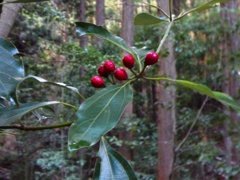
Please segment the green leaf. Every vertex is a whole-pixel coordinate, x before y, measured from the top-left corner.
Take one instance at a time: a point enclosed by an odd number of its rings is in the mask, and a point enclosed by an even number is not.
[[[215,97],[215,99],[216,99],[222,103],[223,104],[231,107],[237,111],[240,111],[240,107],[239,103],[235,101],[232,97],[224,93],[220,92],[213,91],[213,93]]]
[[[147,49],[147,47],[145,46],[141,48],[139,48],[133,47],[133,49],[138,55],[140,60],[143,60],[146,56],[152,49]]]
[[[228,95],[224,93],[213,91],[206,86],[201,84],[197,84],[192,82],[181,80],[174,80],[174,82],[175,82],[189,88],[194,90],[205,95],[206,95],[219,101],[223,104],[229,106],[238,111],[240,111],[240,107],[239,103],[236,102],[233,98]]]
[[[122,157],[119,153],[112,149],[108,143],[103,138],[101,139],[100,148],[98,154],[98,155],[101,159],[101,162],[97,164],[94,175],[94,179],[99,180],[137,180],[137,178],[133,170],[129,164],[128,164],[127,160]]]
[[[200,84],[194,83],[190,81],[182,80],[169,80],[171,81],[186,87],[196,91],[198,92],[206,95],[213,98],[215,97],[212,91],[207,86]]]
[[[98,142],[101,137],[113,128],[115,127],[118,121],[126,106],[132,99],[132,87],[128,84],[120,84],[118,85],[110,86],[98,92],[94,95],[89,98],[81,104],[77,113],[77,119],[71,126],[69,132],[68,146],[70,151],[74,151],[83,147],[91,146]]]
[[[12,43],[8,41],[3,38],[0,38],[0,47],[2,47],[4,49],[13,56],[19,53],[19,52],[16,47]]]
[[[0,96],[7,97],[9,97],[9,95],[14,93],[17,86],[17,85],[23,76],[24,78],[24,68],[21,62],[17,60],[12,56],[19,51],[14,47],[14,45],[7,41],[3,39],[1,39],[0,42],[0,65],[1,63],[0,70]]]
[[[168,22],[167,18],[163,17],[157,17],[152,15],[148,13],[139,13],[141,14],[137,14],[134,19],[134,25],[152,25],[157,24],[163,22]]]
[[[196,91],[202,94],[206,95],[219,101],[223,104],[231,107],[237,111],[240,111],[240,107],[239,103],[236,102],[233,98],[228,95],[227,94],[215,91],[213,91],[206,86],[201,84],[194,83],[190,81],[182,80],[176,80],[168,78],[145,78],[151,80],[157,80],[159,81],[163,80],[173,82]]]
[[[84,99],[84,98],[79,92],[77,88],[70,86],[67,85],[63,83],[59,82],[55,82],[47,81],[47,80],[37,76],[31,75],[29,75],[23,79],[22,80],[19,84],[26,80],[33,80],[37,81],[41,83],[52,85],[62,87],[70,90],[75,92],[76,93],[82,98]]]
[[[221,3],[229,1],[230,0],[213,0],[207,3],[192,9],[185,12],[182,12],[177,19],[179,19],[192,12],[197,12],[211,8],[213,8],[217,3]]]
[[[125,51],[137,57],[137,55],[133,50],[132,48],[126,45],[125,41],[121,38],[112,34],[107,30],[101,26],[98,26],[90,23],[80,22],[76,22],[76,32],[81,36],[89,34],[90,35],[94,35],[98,37],[102,38],[118,46]]]
[[[8,106],[6,107],[0,108],[0,126],[3,126],[8,125],[15,122],[20,119],[23,115],[29,112],[38,108],[55,104],[59,104],[61,102],[57,101],[52,101],[48,102],[34,102],[17,105]]]

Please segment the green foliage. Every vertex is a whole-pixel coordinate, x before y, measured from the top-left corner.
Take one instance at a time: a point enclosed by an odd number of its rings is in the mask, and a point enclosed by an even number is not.
[[[0,85],[0,96],[4,97],[9,98],[10,95],[14,97],[16,97],[14,95],[15,91],[20,79],[24,76],[24,69],[22,63],[14,58],[13,55],[14,55],[19,52],[18,51],[15,46],[11,43],[1,38],[0,41],[0,52],[1,56],[0,61],[1,64],[0,69],[0,75],[1,73],[0,80],[1,84]]]
[[[142,44],[147,44],[149,48],[156,49],[155,41],[158,37],[158,28],[152,33],[150,28],[146,30],[151,37],[147,37],[149,42],[144,42],[146,37],[138,37],[142,42],[136,43],[138,49],[127,46],[123,39],[114,35],[104,28],[90,23],[76,22],[77,32],[80,36],[87,35],[93,35],[105,39],[119,48],[134,55],[138,62],[138,74],[128,81],[117,85],[113,85],[97,92],[82,103],[76,115],[76,119],[70,128],[68,138],[68,147],[71,152],[81,148],[95,145],[101,139],[98,155],[102,161],[97,161],[94,178],[101,179],[137,179],[131,167],[125,159],[108,145],[103,137],[116,126],[126,106],[133,98],[131,84],[140,79],[159,81],[167,81],[176,83],[212,98],[239,111],[240,107],[231,97],[223,93],[211,89],[204,85],[207,81],[212,86],[211,81],[207,78],[199,78],[204,68],[198,68],[199,72],[192,71],[201,63],[197,62],[206,57],[210,47],[215,45],[210,38],[208,47],[201,38],[197,39],[199,30],[205,31],[208,40],[209,34],[213,34],[214,29],[204,27],[203,23],[190,24],[190,19],[183,28],[180,23],[181,31],[176,32],[176,52],[180,54],[178,66],[181,73],[180,78],[188,80],[178,80],[161,77],[151,78],[156,71],[147,72],[148,77],[143,76],[144,70],[142,60],[148,51]],[[35,72],[39,67],[40,73],[48,72],[54,80],[59,78],[67,83],[58,83],[31,75],[24,78],[24,70],[20,62],[13,58],[14,54],[18,52],[12,44],[4,40],[0,40],[0,52],[4,58],[13,64],[13,70],[5,72],[7,68],[6,63],[0,70],[11,77],[9,81],[4,75],[0,79],[7,88],[0,95],[5,98],[20,90],[20,82],[31,79],[42,85],[48,85],[59,86],[76,93],[78,97],[74,96],[67,91],[60,94],[62,100],[73,98],[73,104],[79,104],[79,96],[84,99],[78,91],[84,91],[85,95],[92,95],[95,90],[88,88],[88,78],[84,78],[74,72],[83,69],[88,77],[96,73],[97,66],[109,57],[117,58],[116,62],[120,65],[119,56],[120,52],[107,43],[99,48],[79,48],[77,42],[68,42],[59,35],[55,36],[51,36],[48,40],[42,39],[36,43],[32,42],[27,45],[36,47],[40,46],[44,60],[36,65],[35,63],[28,63],[28,70]],[[206,135],[205,131],[212,130],[210,124],[219,117],[202,114],[201,121],[193,131],[198,135],[190,137],[186,147],[177,152],[176,164],[183,167],[175,167],[184,180],[192,176],[188,174],[193,171],[193,178],[197,177],[201,178],[194,169],[201,168],[208,168],[231,177],[238,173],[238,167],[227,166],[214,160],[221,153],[213,139],[217,137]],[[148,122],[147,118],[130,118],[131,122],[126,122],[128,132],[134,132],[138,138],[130,142],[119,140],[115,136],[106,138],[116,146],[124,144],[131,148],[139,148],[136,152],[137,159],[133,164],[136,168],[138,176],[145,179],[152,178],[156,164],[157,144],[156,126],[154,122]],[[23,115],[33,112],[38,108],[60,103],[59,101],[50,101],[46,102],[29,102],[15,106],[8,106],[3,103],[0,112],[0,125],[8,125],[21,119]],[[63,152],[54,152],[48,151],[42,153],[40,158],[35,162],[43,170],[34,174],[38,177],[50,178],[60,169],[70,163],[66,159]],[[178,105],[179,123],[178,121],[180,135],[177,140],[180,141],[198,113],[194,110]],[[33,29],[22,36],[29,39],[29,33],[34,37],[44,37],[52,28],[44,26],[45,18],[36,17],[34,13],[27,24],[28,26],[33,18],[35,23]],[[135,17],[135,25],[150,25],[168,21],[167,20],[143,12]],[[213,0],[208,3],[184,12],[172,21],[176,21],[190,13],[212,8],[216,3],[225,2],[224,0]],[[45,10],[50,13],[48,19],[54,19],[58,22],[67,23],[67,21],[57,9],[51,8]],[[213,57],[209,57],[207,63],[211,64],[209,72],[216,72],[217,66]],[[59,120],[72,118],[68,111],[60,110]],[[184,95],[184,103],[188,104],[192,99],[191,95],[180,88]],[[73,174],[73,178],[78,166],[72,166],[65,169],[68,174]],[[222,74],[213,73],[211,78],[214,82]],[[60,102],[64,105],[76,109],[74,105]],[[190,34],[188,29],[191,24],[193,39]],[[56,72],[53,71],[49,64],[55,65]],[[203,84],[191,82],[201,79]],[[167,56],[167,53],[161,51],[161,56]],[[61,45],[52,45],[56,42],[61,42]],[[173,19],[165,15],[169,22]],[[205,136],[211,140],[205,142]],[[38,28],[42,29],[42,32],[38,32]],[[65,85],[69,83],[75,87]],[[144,150],[147,146],[148,151]],[[41,20],[36,22],[37,18]],[[5,61],[0,59],[4,63]]]
[[[183,17],[192,12],[197,12],[211,8],[215,6],[216,6],[217,3],[221,3],[229,1],[230,0],[213,0],[205,4],[201,5],[197,7],[181,13],[180,14],[178,17],[178,19]]]
[[[72,162],[70,158],[66,156],[63,151],[58,151],[40,150],[39,152],[38,150],[39,157],[33,162],[38,168],[38,170],[34,173],[35,177],[35,179],[51,179],[54,177],[59,176],[67,180],[78,179],[79,179],[79,167],[83,166],[84,162],[77,161],[73,162]],[[70,167],[69,164],[73,164]]]
[[[134,173],[134,172],[131,167],[128,163],[119,153],[112,149],[109,145],[105,140],[106,139],[101,139],[100,149],[99,150],[98,155],[101,159],[101,163],[97,163],[94,176],[94,179],[98,180],[99,179],[104,179],[108,180],[113,179],[119,180],[123,179],[136,180],[137,178]]]
[[[77,88],[70,86],[67,85],[63,83],[57,82],[52,82],[47,80],[40,77],[34,76],[35,75],[30,75],[28,76],[27,76],[23,79],[22,80],[19,84],[19,86],[21,82],[22,83],[24,81],[28,81],[30,80],[39,82],[39,83],[51,85],[61,87],[72,91],[79,95],[79,97],[84,99],[80,93],[79,92]]]
[[[81,22],[76,22],[76,27],[77,25],[76,31],[80,36],[87,35],[85,34],[96,35],[98,37],[100,37],[118,46],[122,49],[129,53],[134,55],[136,56],[135,52],[129,47],[128,47],[123,39],[119,37],[115,36],[109,32],[109,31],[104,28],[100,26],[97,26],[93,24]]]
[[[77,115],[77,119],[71,126],[69,132],[69,150],[72,151],[79,149],[79,148],[91,146],[98,142],[101,137],[113,128],[115,127],[118,121],[126,106],[132,99],[132,90],[128,83],[123,85],[121,83],[120,85],[110,86],[98,92],[94,95],[87,99],[79,108]],[[119,108],[114,108],[117,106]]]
[[[126,45],[125,41],[121,38],[112,34],[107,30],[104,28],[100,26],[97,26],[93,24],[81,22],[76,22],[76,27],[77,25],[76,31],[80,36],[89,34],[90,35],[94,35],[98,37],[102,38],[116,45],[122,49],[123,50],[133,55],[138,63],[139,69],[141,69],[141,64],[140,59],[138,55],[134,50],[134,49]]]
[[[19,52],[15,46],[10,42],[2,38],[0,38],[0,47],[4,49],[10,54],[13,56],[19,53]]]
[[[38,108],[55,104],[59,104],[61,102],[55,101],[50,101],[48,102],[27,103],[18,105],[14,105],[0,108],[0,124],[1,126],[6,125],[8,125],[15,122],[20,119],[21,119],[21,117],[27,113],[32,111]]]
[[[161,78],[147,78],[150,80],[158,80],[156,81],[164,80],[176,83],[191,89],[208,96],[215,99],[219,101],[225,105],[227,105],[233,108],[238,111],[240,111],[240,107],[239,105],[233,98],[226,94],[220,92],[212,91],[206,86],[201,84],[197,84],[189,81],[183,80],[176,80],[168,78],[163,78],[159,77]]]
[[[137,15],[136,15],[134,19],[134,25],[149,25],[158,24],[162,22],[167,22],[167,19],[165,18],[157,17],[147,13],[141,13]]]

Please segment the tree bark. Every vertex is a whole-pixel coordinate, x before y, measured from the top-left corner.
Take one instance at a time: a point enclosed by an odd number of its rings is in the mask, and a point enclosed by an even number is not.
[[[158,180],[166,180],[170,179],[173,166],[174,158],[174,147],[175,127],[175,123],[176,119],[175,114],[176,89],[172,83],[161,82],[161,83],[156,84],[156,97],[157,111],[155,112],[155,116],[158,126]],[[177,75],[175,63],[174,52],[174,43],[171,39],[175,38],[171,35],[169,35],[168,39],[165,43],[164,47],[169,51],[169,55],[167,57],[163,58],[160,57],[159,72],[159,76],[170,77],[168,78],[176,79]],[[169,14],[168,0],[157,0],[158,7],[162,8],[166,12]]]
[[[100,26],[105,26],[105,19],[104,10],[104,6],[105,0],[96,0],[96,24]]]
[[[122,11],[122,29],[121,27],[122,33],[122,37],[125,41],[128,46],[133,46],[134,35],[133,19],[134,21],[134,2],[130,0],[123,0]],[[132,160],[133,158],[133,151],[127,147],[123,145],[119,150],[122,155],[129,160]],[[133,133],[130,131],[126,132],[126,130],[124,130],[119,133],[119,136],[121,140],[131,142],[133,138]],[[133,104],[132,102],[128,104],[124,112],[122,117],[123,119],[130,118],[133,112]]]
[[[128,46],[132,46],[133,45],[134,33],[134,28],[133,24],[134,20],[134,2],[131,0],[123,0],[122,18],[122,37],[125,41]]]
[[[80,0],[79,11],[79,16],[80,14],[79,20],[82,22],[86,22],[86,18],[85,13],[86,15],[86,6],[85,8],[86,1],[84,0]],[[83,48],[87,46],[88,40],[87,36],[81,36],[80,39],[80,47],[84,47]]]
[[[105,19],[104,10],[104,6],[105,0],[96,0],[96,25],[101,26],[103,26],[104,28],[105,24]],[[96,39],[96,44],[99,45],[103,42],[103,39],[97,38]]]
[[[4,4],[2,7],[2,12],[0,18],[0,37],[7,38],[10,32],[13,25],[18,14],[18,13],[23,5],[24,4],[18,3],[12,3],[8,4]],[[5,0],[5,2],[10,2],[14,0],[12,0]]]
[[[221,5],[222,9],[221,10],[222,22],[228,29],[224,36],[225,41],[222,45],[223,54],[224,76],[224,80],[222,90],[224,93],[228,94],[234,98],[238,98],[239,93],[239,77],[238,73],[239,69],[234,65],[237,60],[236,55],[240,47],[239,42],[240,38],[237,31],[237,27],[238,17],[237,10],[239,6],[239,2],[236,0],[232,0],[228,2]],[[233,163],[238,163],[239,159],[238,152],[231,138],[228,134],[230,129],[228,124],[236,124],[240,121],[235,111],[231,111],[228,107],[224,106],[223,111],[225,115],[229,117],[230,121],[226,120],[223,127],[223,135],[225,150],[226,161],[228,165],[235,164]],[[240,175],[239,175],[234,178],[238,179]]]

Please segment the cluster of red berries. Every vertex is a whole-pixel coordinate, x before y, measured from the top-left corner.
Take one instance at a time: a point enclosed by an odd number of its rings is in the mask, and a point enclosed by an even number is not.
[[[111,60],[106,60],[100,67],[99,65],[98,72],[99,76],[96,76],[92,77],[91,82],[92,86],[96,88],[101,88],[105,86],[105,83],[103,78],[102,77],[108,78],[109,75],[113,75],[117,80],[122,81],[126,80],[128,79],[128,75],[126,71],[123,67],[117,68],[115,67],[115,63]],[[144,61],[144,65],[146,66],[155,64],[158,60],[158,54],[155,52],[149,52],[146,56]],[[122,62],[125,67],[131,70],[134,66],[135,62],[135,60],[133,56],[129,54],[128,54],[123,57]]]

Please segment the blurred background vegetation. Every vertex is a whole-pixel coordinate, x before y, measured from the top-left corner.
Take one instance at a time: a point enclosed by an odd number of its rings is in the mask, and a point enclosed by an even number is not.
[[[94,94],[96,90],[90,85],[90,78],[97,73],[96,68],[107,59],[111,59],[120,65],[122,53],[116,46],[104,41],[97,43],[93,37],[88,37],[87,46],[79,46],[79,38],[75,32],[74,22],[80,19],[79,1],[53,0],[49,2],[25,4],[19,14],[8,38],[20,51],[19,59],[23,60],[26,73],[36,75],[51,81],[63,82],[67,84],[78,88],[85,98]],[[198,116],[199,110],[205,100],[205,97],[193,91],[177,86],[176,123],[176,146],[183,140],[192,124],[198,118],[195,125],[183,146],[175,152],[174,165],[172,175],[174,179],[231,179],[240,173],[240,164],[239,157],[227,164],[224,146],[225,136],[231,137],[234,152],[238,155],[240,151],[239,114],[237,123],[231,123],[228,116],[223,113],[222,105],[214,100],[209,99]],[[69,154],[67,148],[67,139],[68,127],[59,129],[27,132],[15,130],[0,130],[0,179],[65,179],[69,180],[80,179],[87,179],[92,177],[97,152],[95,148],[81,150],[73,154]],[[220,14],[220,6],[200,13],[194,13],[174,24],[171,34],[174,34],[174,49],[178,78],[204,84],[216,91],[221,91],[224,80],[224,64],[222,60],[223,54],[221,45],[234,30],[239,36],[239,17],[235,23],[235,29],[223,23]],[[128,117],[122,119],[117,128],[109,132],[108,141],[117,149],[126,148],[131,154],[130,162],[140,179],[156,179],[157,169],[157,123],[152,119],[153,115],[152,108],[154,84],[150,82],[143,82],[136,85],[135,89],[141,88],[141,91],[136,91],[134,95],[134,103],[135,113]],[[77,106],[81,102],[73,92],[28,81],[21,85],[19,92],[21,102],[52,100],[66,101]],[[52,109],[40,109],[23,117],[23,123],[31,125],[48,125],[54,122],[63,122],[75,120],[75,112],[63,107],[57,106]],[[149,49],[156,49],[160,38],[164,33],[164,24],[160,26],[136,26],[134,30],[134,46],[141,48],[145,46]],[[114,34],[121,36],[121,18],[122,1],[116,1],[110,0],[105,3],[105,26]],[[95,0],[85,0],[85,14],[86,22],[96,23],[96,18]],[[233,74],[239,74],[239,68],[240,50],[229,55]],[[135,3],[135,13],[146,12],[157,14],[156,9],[140,3]],[[180,10],[189,9],[207,1],[186,1],[180,2]],[[132,134],[131,140],[122,140],[123,131]],[[239,6],[234,9],[228,10],[239,14]],[[158,69],[153,69],[147,73],[154,75]],[[230,122],[227,130],[223,127],[225,122]],[[167,48],[161,56],[168,56]],[[156,4],[154,0],[148,0],[149,3]],[[234,98],[239,100],[239,96]]]

